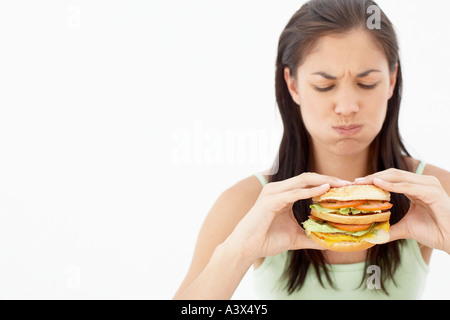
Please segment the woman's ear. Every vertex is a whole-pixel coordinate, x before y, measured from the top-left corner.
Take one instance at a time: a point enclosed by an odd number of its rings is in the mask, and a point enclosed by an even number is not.
[[[398,64],[397,62],[395,71],[390,75],[390,80],[389,95],[388,100],[392,98],[393,94],[396,84],[397,80],[398,68]]]
[[[284,72],[284,77],[289,91],[293,100],[296,104],[300,105],[300,101],[299,96],[297,89],[297,82],[295,78],[291,76],[290,71],[291,70],[287,67],[285,67]]]

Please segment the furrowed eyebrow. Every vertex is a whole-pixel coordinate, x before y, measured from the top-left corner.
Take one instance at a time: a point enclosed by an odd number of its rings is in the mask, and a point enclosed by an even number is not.
[[[369,69],[371,70],[368,70],[357,75],[358,78],[360,78],[368,76],[370,73],[375,72],[382,72],[379,70],[373,69]]]
[[[312,75],[319,75],[327,79],[332,80],[336,80],[337,78],[328,74],[324,72],[314,72],[316,73],[312,73]]]
[[[336,80],[337,78],[337,77],[330,75],[324,72],[314,72],[316,73],[312,73],[312,75],[319,75],[327,79],[332,80]],[[357,75],[358,78],[362,78],[368,76],[370,73],[375,72],[381,72],[380,70],[372,69],[365,71]]]

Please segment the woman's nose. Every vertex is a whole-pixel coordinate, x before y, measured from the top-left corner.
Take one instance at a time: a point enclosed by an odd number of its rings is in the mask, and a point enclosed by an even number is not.
[[[357,95],[354,91],[350,89],[346,89],[342,88],[341,92],[339,92],[336,98],[335,105],[335,109],[334,111],[338,114],[343,116],[347,116],[358,112],[359,110],[359,105]]]

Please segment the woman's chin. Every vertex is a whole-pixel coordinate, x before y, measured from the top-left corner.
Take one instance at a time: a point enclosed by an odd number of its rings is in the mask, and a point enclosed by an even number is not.
[[[335,144],[334,145],[333,149],[335,154],[341,156],[357,156],[364,152],[367,152],[370,143],[359,141],[361,140],[351,139],[345,139],[339,141]]]

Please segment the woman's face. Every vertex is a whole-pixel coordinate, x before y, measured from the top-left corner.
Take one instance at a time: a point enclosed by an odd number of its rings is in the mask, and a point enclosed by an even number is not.
[[[384,53],[366,31],[361,30],[355,31],[342,35],[324,36],[319,40],[298,69],[295,77],[290,77],[288,68],[285,72],[285,78],[294,101],[299,105],[305,125],[311,137],[314,150],[318,151],[320,147],[339,155],[355,155],[367,149],[381,129],[387,112],[387,102],[391,98],[395,85],[396,74],[389,71],[388,61]]]

